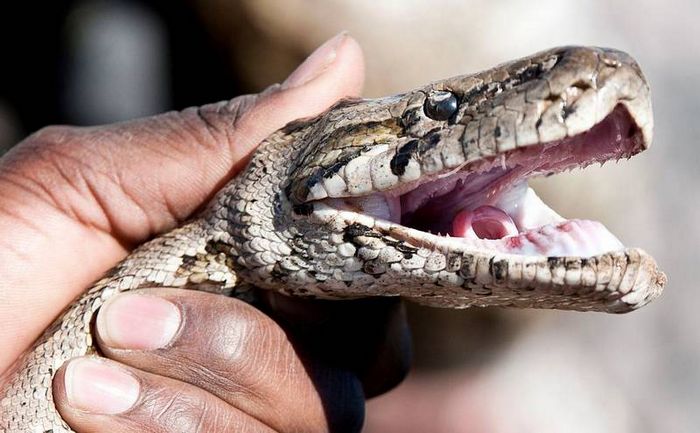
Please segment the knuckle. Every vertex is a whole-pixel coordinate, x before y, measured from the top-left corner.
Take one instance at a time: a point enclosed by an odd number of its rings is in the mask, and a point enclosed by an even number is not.
[[[143,405],[150,417],[146,418],[157,425],[162,426],[164,431],[202,433],[224,431],[230,417],[219,408],[213,407],[208,399],[200,395],[191,394],[182,390],[174,390],[167,387],[153,392],[144,399]]]
[[[218,304],[200,303],[192,310],[192,314],[197,320],[185,320],[190,324],[184,331],[177,344],[177,350],[172,355],[173,366],[181,371],[186,377],[203,378],[211,387],[222,388],[234,393],[244,393],[246,388],[264,377],[288,376],[281,369],[289,369],[289,364],[293,362],[293,348],[280,327],[272,320],[252,307],[232,299],[233,307],[228,303]]]
[[[204,142],[210,142],[219,145],[225,144],[232,145],[232,135],[238,128],[240,121],[246,113],[250,111],[264,98],[279,91],[280,85],[272,85],[260,93],[244,95],[228,100],[196,107],[187,108],[182,112],[183,118],[191,120],[194,129],[201,132],[200,139]]]
[[[246,308],[236,311],[229,311],[219,316],[219,322],[217,327],[221,330],[216,337],[216,342],[213,346],[215,350],[216,364],[224,367],[228,372],[235,371],[240,375],[259,374],[263,369],[275,364],[276,358],[290,349],[288,341],[282,338],[283,333],[276,323],[257,311],[251,311]]]
[[[57,142],[62,142],[73,135],[76,129],[74,126],[56,125],[47,125],[32,134],[27,138],[38,139],[42,141]]]
[[[229,144],[229,138],[233,131],[235,131],[239,122],[243,115],[253,107],[259,99],[259,95],[253,94],[237,97],[228,101],[223,101],[202,106],[189,108],[183,111],[183,116],[187,119],[192,119],[193,129],[201,131],[202,141],[211,141],[218,144]]]
[[[67,142],[75,136],[77,129],[76,127],[60,125],[49,125],[51,126],[46,126],[31,134],[24,140],[25,143],[44,146],[49,145],[55,145]]]

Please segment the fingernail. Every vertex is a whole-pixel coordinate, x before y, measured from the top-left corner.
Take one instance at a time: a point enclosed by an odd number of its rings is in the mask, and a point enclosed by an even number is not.
[[[300,86],[312,80],[320,75],[332,64],[336,57],[337,51],[347,36],[347,32],[343,31],[327,41],[319,47],[286,79],[282,85],[283,88],[291,88]]]
[[[132,407],[136,402],[140,393],[140,386],[138,380],[124,370],[104,360],[86,357],[70,361],[65,372],[64,380],[68,403],[75,408],[87,412],[98,414],[112,415],[124,412]]]
[[[139,350],[153,350],[167,346],[176,334],[180,326],[181,318],[179,310],[175,305],[164,299],[155,296],[133,293],[125,293],[112,298],[103,305],[98,315],[96,323],[99,336],[104,343],[113,348]]]

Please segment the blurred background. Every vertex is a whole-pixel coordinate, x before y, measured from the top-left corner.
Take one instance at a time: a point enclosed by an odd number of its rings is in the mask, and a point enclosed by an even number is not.
[[[543,198],[562,215],[602,220],[627,245],[643,247],[655,256],[671,280],[663,297],[640,311],[619,317],[596,314],[486,310],[446,311],[411,307],[417,364],[404,385],[369,403],[365,433],[582,432],[697,432],[700,425],[700,294],[696,289],[700,271],[695,254],[700,244],[700,142],[700,85],[696,79],[700,74],[700,3],[692,0],[659,1],[463,0],[289,0],[95,1],[13,2],[0,15],[3,61],[0,70],[0,153],[43,125],[62,123],[85,125],[117,121],[229,98],[242,93],[255,92],[282,79],[321,42],[345,28],[363,45],[367,58],[366,97],[383,96],[445,77],[475,71],[555,45],[574,44],[609,46],[628,51],[640,62],[652,85],[656,119],[655,144],[650,151],[632,160],[532,182]]]

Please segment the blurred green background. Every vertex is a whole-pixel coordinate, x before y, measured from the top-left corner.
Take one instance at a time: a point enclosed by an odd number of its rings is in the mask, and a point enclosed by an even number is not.
[[[570,44],[608,46],[628,51],[640,62],[652,85],[656,120],[655,143],[650,151],[632,160],[532,182],[543,198],[562,215],[602,220],[625,244],[643,247],[657,258],[671,280],[663,297],[640,311],[624,316],[573,313],[488,310],[447,311],[410,307],[416,346],[416,368],[403,386],[369,403],[365,433],[580,432],[697,432],[700,421],[700,295],[695,286],[700,277],[697,253],[700,237],[700,172],[699,166],[700,66],[700,2],[690,0],[662,1],[462,0],[286,0],[99,1],[14,2],[0,16],[3,60],[0,69],[0,153],[43,125],[62,123],[86,125],[117,121],[219,100],[258,90],[282,79],[322,41],[345,28],[360,42],[367,56],[366,96],[380,96],[397,92],[434,80],[485,68],[507,60],[553,46]]]

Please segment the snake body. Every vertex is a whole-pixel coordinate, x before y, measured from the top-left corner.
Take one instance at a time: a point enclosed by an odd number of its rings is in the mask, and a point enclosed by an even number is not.
[[[0,391],[0,429],[4,432],[72,432],[53,406],[52,377],[65,360],[94,352],[91,320],[105,300],[122,291],[158,286],[205,290],[246,299],[257,289],[271,289],[293,296],[338,299],[378,296],[400,296],[424,304],[443,307],[494,306],[624,312],[641,307],[659,294],[666,280],[651,257],[639,248],[621,248],[580,256],[533,253],[487,240],[464,242],[401,224],[404,220],[383,216],[385,197],[397,197],[442,178],[492,172],[502,166],[510,174],[530,163],[535,148],[542,159],[552,143],[573,148],[580,159],[562,159],[555,168],[542,166],[528,175],[559,171],[603,159],[627,157],[646,148],[651,141],[652,123],[649,87],[637,64],[625,53],[601,48],[567,47],[546,51],[475,74],[446,79],[399,95],[371,100],[343,100],[316,118],[295,121],[265,139],[244,171],[228,183],[196,219],[139,247],[70,305],[19,360],[8,374]],[[614,126],[614,152],[587,158],[590,134],[602,134]],[[545,228],[523,234],[518,242],[534,242],[534,235],[546,236]],[[548,228],[562,233],[582,225],[573,221]]]

